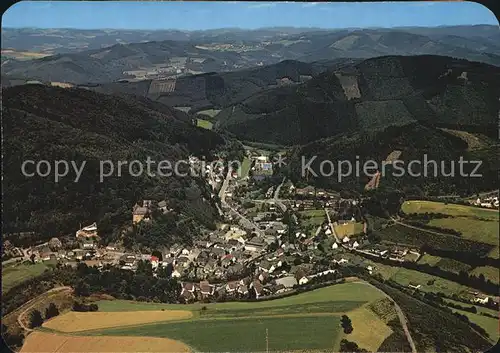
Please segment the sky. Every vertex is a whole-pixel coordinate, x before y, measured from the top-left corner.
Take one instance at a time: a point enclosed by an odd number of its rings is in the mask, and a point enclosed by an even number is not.
[[[2,17],[2,27],[70,28],[87,29],[166,29],[197,30],[234,27],[249,29],[280,26],[334,28],[393,27],[408,26],[437,26],[471,24],[498,24],[494,14],[480,4],[469,2],[418,2],[342,3],[302,3],[284,2],[280,3],[262,2],[196,2],[108,1],[104,2],[66,1],[22,1],[9,8]]]

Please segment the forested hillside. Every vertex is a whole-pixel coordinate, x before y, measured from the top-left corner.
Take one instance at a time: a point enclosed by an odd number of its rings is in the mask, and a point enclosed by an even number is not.
[[[225,142],[218,134],[191,126],[173,109],[144,101],[127,100],[84,90],[52,88],[36,85],[12,87],[3,91],[3,98],[4,156],[4,233],[34,230],[38,232],[41,239],[72,233],[82,224],[97,221],[100,235],[107,238],[116,237],[113,231],[118,230],[120,225],[131,223],[132,206],[141,199],[167,200],[177,212],[176,221],[187,217],[207,226],[213,226],[215,214],[208,189],[201,180],[191,177],[148,177],[146,171],[138,177],[131,176],[127,165],[123,166],[121,178],[117,173],[117,162],[138,160],[145,165],[148,156],[154,161],[169,160],[172,164],[181,159],[187,159],[190,154],[208,156]],[[30,177],[22,176],[21,167],[24,160],[48,160],[52,165],[52,173],[45,178],[37,176]],[[75,183],[76,173],[71,165],[67,176],[55,183],[54,176],[54,163],[59,160],[74,161],[78,167],[86,161],[81,177]],[[174,223],[162,241],[175,240],[175,237],[190,237],[195,230],[186,221],[181,232]],[[115,166],[114,174],[100,182],[99,177],[100,161],[111,160]],[[30,173],[35,171],[35,166],[26,168]],[[157,171],[155,163],[150,170]]]
[[[489,134],[496,133],[500,91],[500,69],[494,66],[445,57],[427,56],[401,57],[394,56],[369,59],[361,63],[326,72],[301,85],[265,90],[232,107],[223,110],[218,116],[220,127],[228,130],[244,140],[292,145],[305,143],[342,133],[379,131],[393,125],[403,125],[414,122],[435,127],[443,127]]]

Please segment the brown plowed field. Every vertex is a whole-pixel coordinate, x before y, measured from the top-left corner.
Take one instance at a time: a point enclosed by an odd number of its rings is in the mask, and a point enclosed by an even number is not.
[[[99,329],[123,326],[134,325],[149,323],[178,320],[188,319],[192,317],[191,311],[177,310],[169,310],[167,311],[145,311],[123,312],[70,312],[56,317],[44,323],[43,327],[63,332],[76,332]]]
[[[164,338],[144,337],[130,337],[98,336],[94,337],[88,336],[73,336],[48,333],[37,331],[29,334],[20,352],[23,353],[40,353],[65,352],[78,353],[131,352],[139,352],[144,353],[149,352],[176,353],[191,352],[190,348],[186,345],[180,342],[173,340]]]

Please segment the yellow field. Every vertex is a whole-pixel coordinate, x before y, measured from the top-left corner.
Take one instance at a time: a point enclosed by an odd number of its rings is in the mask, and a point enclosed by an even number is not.
[[[169,321],[187,319],[192,317],[192,312],[183,310],[169,310],[167,311],[145,311],[123,312],[70,312],[56,317],[44,323],[43,327],[63,332],[76,332],[122,326],[134,325],[147,323]]]
[[[343,338],[357,343],[362,348],[366,349],[370,352],[376,352],[385,339],[393,332],[391,328],[384,323],[374,312],[365,307],[361,307],[346,314],[352,320],[353,332],[350,334],[343,334]]]
[[[363,233],[363,225],[362,223],[352,222],[348,222],[350,223],[335,226],[335,233],[336,231],[338,237],[342,238],[346,236],[351,236]]]
[[[180,342],[165,338],[145,337],[125,337],[101,336],[97,337],[83,336],[69,336],[36,331],[28,335],[20,352],[25,353],[71,352],[73,353],[108,352],[170,352],[174,353],[181,352],[191,352],[190,348],[184,344]]]

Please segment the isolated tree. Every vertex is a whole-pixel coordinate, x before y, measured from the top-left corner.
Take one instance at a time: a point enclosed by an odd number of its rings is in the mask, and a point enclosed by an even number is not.
[[[344,333],[348,334],[352,333],[353,329],[351,319],[346,315],[342,315],[341,320],[341,325],[344,330]]]
[[[342,339],[340,343],[340,352],[366,352],[368,351],[364,349],[359,347],[355,342],[352,342],[345,339]]]
[[[45,313],[45,319],[47,320],[58,315],[59,315],[59,311],[57,307],[54,303],[50,303],[48,307],[46,308]]]
[[[33,264],[35,263],[35,256],[36,258],[35,254],[32,253],[30,256],[30,259]]]
[[[41,312],[38,310],[33,310],[30,315],[30,327],[32,328],[41,327],[44,321]]]

